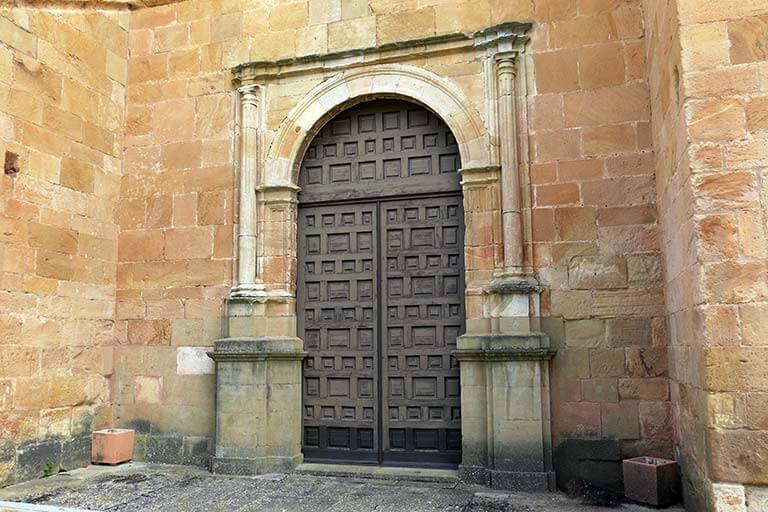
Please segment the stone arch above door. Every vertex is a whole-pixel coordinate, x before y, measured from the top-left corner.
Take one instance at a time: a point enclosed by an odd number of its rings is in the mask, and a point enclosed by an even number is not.
[[[423,105],[444,120],[456,137],[464,167],[486,167],[490,165],[490,137],[485,123],[473,104],[459,88],[447,79],[415,66],[395,64],[383,64],[359,70],[343,72],[321,83],[309,92],[289,113],[281,124],[269,148],[265,161],[265,184],[297,183],[298,171],[304,151],[318,129],[336,114],[354,104],[378,98],[395,98],[407,100]]]

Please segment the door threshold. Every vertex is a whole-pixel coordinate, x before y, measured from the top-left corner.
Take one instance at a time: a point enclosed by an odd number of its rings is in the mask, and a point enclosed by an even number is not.
[[[458,472],[454,469],[443,469],[370,465],[313,463],[302,463],[294,470],[298,473],[320,476],[345,477],[403,481],[437,483],[454,485],[458,483]]]

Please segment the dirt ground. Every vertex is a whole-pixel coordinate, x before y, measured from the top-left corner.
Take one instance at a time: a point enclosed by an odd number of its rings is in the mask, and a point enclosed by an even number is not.
[[[250,478],[217,476],[193,467],[133,463],[115,467],[94,466],[16,485],[0,490],[0,511],[57,511],[77,510],[118,511],[229,512],[236,511],[281,512],[544,512],[600,512],[607,509],[576,499],[570,499],[559,493],[536,494],[495,492],[480,488],[451,483],[436,483],[332,477],[301,474],[276,474]],[[651,510],[635,505],[623,504],[613,508],[625,512],[638,512]]]

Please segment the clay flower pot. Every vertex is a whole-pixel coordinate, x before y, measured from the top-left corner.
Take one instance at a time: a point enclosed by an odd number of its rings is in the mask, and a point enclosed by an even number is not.
[[[623,460],[623,472],[625,495],[628,499],[658,507],[665,507],[677,503],[680,495],[680,480],[677,463],[671,460],[644,456]]]
[[[128,429],[103,429],[105,430],[94,431],[92,435],[92,463],[114,465],[129,461],[133,458],[134,436],[134,430]]]

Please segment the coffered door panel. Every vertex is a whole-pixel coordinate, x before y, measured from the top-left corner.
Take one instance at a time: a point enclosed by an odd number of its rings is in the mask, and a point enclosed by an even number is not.
[[[376,204],[301,208],[299,214],[299,247],[298,328],[309,356],[304,361],[303,392],[303,445],[307,458],[322,458],[376,461],[379,453],[377,400],[378,390],[378,373],[377,350],[378,330],[375,303],[378,295],[377,274]]]
[[[382,317],[383,461],[450,463],[459,463],[461,450],[459,369],[457,361],[450,355],[456,346],[456,339],[464,330],[463,227],[462,197],[448,197],[382,202],[379,211],[381,221]]]

